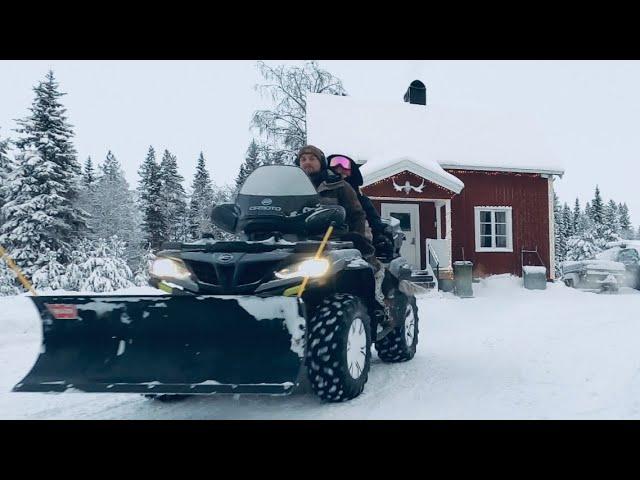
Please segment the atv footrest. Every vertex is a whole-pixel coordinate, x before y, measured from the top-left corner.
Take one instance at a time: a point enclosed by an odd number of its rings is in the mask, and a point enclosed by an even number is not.
[[[422,283],[433,282],[433,276],[429,274],[412,274],[409,280],[414,283]]]

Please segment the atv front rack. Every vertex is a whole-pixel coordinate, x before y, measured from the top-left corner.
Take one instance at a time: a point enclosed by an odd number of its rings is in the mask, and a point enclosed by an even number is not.
[[[271,239],[266,241],[217,241],[199,244],[195,243],[189,243],[167,242],[162,245],[162,250],[165,251],[169,250],[187,252],[222,253],[262,253],[285,249],[290,250],[296,253],[316,252],[321,244],[321,240],[312,240],[296,242],[276,241]],[[329,241],[325,249],[328,250],[337,250],[353,248],[353,242],[347,241]]]

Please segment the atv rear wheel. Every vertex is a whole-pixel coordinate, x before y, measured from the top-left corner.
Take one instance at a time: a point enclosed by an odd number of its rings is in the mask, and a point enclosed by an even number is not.
[[[397,289],[394,294],[391,310],[396,327],[384,337],[375,343],[375,347],[379,357],[383,362],[394,363],[407,361],[413,358],[416,352],[419,331],[418,324],[418,310],[415,297],[408,297]]]
[[[310,385],[315,394],[323,400],[330,402],[343,402],[357,397],[363,390],[368,378],[371,354],[371,342],[370,321],[366,308],[357,296],[345,294],[334,294],[325,299],[319,304],[309,322],[307,343],[306,364]]]

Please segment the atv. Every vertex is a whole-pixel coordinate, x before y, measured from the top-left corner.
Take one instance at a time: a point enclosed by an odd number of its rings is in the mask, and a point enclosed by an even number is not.
[[[336,402],[353,399],[363,391],[369,372],[373,343],[382,362],[404,362],[414,357],[418,340],[418,313],[415,283],[426,280],[413,272],[405,259],[398,255],[402,235],[397,231],[394,255],[384,259],[383,306],[375,294],[374,270],[341,227],[345,219],[344,209],[336,205],[323,205],[313,186],[301,169],[288,166],[262,166],[246,179],[234,203],[213,207],[211,221],[224,230],[242,239],[227,241],[204,238],[193,243],[166,244],[150,266],[150,284],[164,291],[167,295],[131,296],[31,296],[42,318],[43,340],[40,354],[30,373],[12,389],[19,392],[136,392],[159,399],[218,393],[283,395],[309,388],[323,401]]]

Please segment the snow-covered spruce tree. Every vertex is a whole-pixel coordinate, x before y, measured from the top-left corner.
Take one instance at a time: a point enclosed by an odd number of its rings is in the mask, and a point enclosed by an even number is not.
[[[604,224],[605,218],[604,216],[605,212],[605,206],[600,193],[598,185],[596,185],[594,198],[592,200],[590,208],[590,215],[594,223],[595,228],[597,233],[600,233],[601,228]]]
[[[84,163],[83,178],[83,183],[85,187],[90,188],[94,183],[96,179],[96,174],[91,157],[89,155]]]
[[[156,250],[160,248],[161,244],[165,239],[167,227],[167,222],[164,216],[162,190],[162,184],[160,172],[160,167],[156,161],[155,154],[155,150],[150,145],[147,155],[138,172],[140,179],[138,190],[139,205],[143,215],[142,228],[144,237],[151,249]]]
[[[259,157],[259,147],[255,140],[252,140],[247,150],[244,162],[241,164],[240,169],[235,181],[235,186],[236,192],[239,191],[247,177],[257,168],[261,165]]]
[[[177,158],[165,149],[160,165],[160,175],[162,188],[161,192],[163,215],[166,220],[167,229],[166,236],[166,241],[186,241],[188,233],[188,222],[186,194],[183,185],[184,178],[178,173],[177,162]]]
[[[32,282],[33,286],[36,291],[67,289],[65,274],[67,269],[58,260],[58,253],[54,251],[48,250],[45,254],[46,262],[32,275]]]
[[[0,259],[0,297],[4,296],[8,296],[17,295],[23,292],[19,288],[17,280],[14,273],[8,266],[5,260]]]
[[[205,160],[202,151],[197,162],[196,170],[191,187],[192,191],[190,200],[188,217],[189,219],[189,234],[192,239],[199,239],[205,233],[212,234],[212,230],[210,217],[210,213],[214,200],[213,186],[205,164]]]
[[[587,201],[585,208],[584,214],[588,219],[593,220],[593,217],[592,210],[590,202]]]
[[[124,176],[121,166],[119,162],[113,153],[109,150],[105,158],[105,161],[100,165],[101,177],[107,177],[111,179],[115,179],[121,176]]]
[[[288,65],[270,66],[259,60],[257,67],[265,83],[254,87],[262,96],[267,97],[274,103],[272,109],[259,110],[254,113],[251,126],[258,131],[262,137],[259,143],[274,154],[274,158],[285,163],[292,163],[298,150],[307,143],[306,106],[306,97],[308,92],[338,95],[347,95],[341,81],[329,72],[320,68],[319,64],[315,61],[306,62],[303,67]]]
[[[91,202],[86,206],[92,217],[88,222],[92,231],[90,237],[96,240],[100,238],[109,238],[116,235],[126,244],[125,257],[126,261],[132,261],[138,253],[139,246],[142,242],[142,233],[138,222],[137,209],[133,193],[130,190],[120,163],[110,150],[104,162],[100,167],[100,173],[91,189]]]
[[[591,231],[595,228],[595,225],[591,215],[591,207],[589,202],[587,202],[585,207],[585,211],[581,214],[579,219],[578,224],[577,234],[581,234],[586,232]]]
[[[8,178],[11,171],[11,161],[8,155],[9,143],[9,139],[2,139],[0,136],[0,206],[4,205],[6,197],[6,189],[8,186]],[[0,226],[2,225],[4,220],[2,212],[0,208]]]
[[[565,203],[562,210],[562,214],[565,227],[565,239],[575,234],[575,230],[573,218],[573,214],[570,208],[566,202]]]
[[[153,252],[150,248],[144,249],[142,254],[138,257],[136,265],[133,271],[133,283],[137,286],[148,286],[150,277],[149,273],[149,269],[152,261],[156,258]]]
[[[554,191],[554,226],[555,248],[555,264],[556,274],[560,274],[560,262],[565,258],[566,250],[566,228],[558,197]]]
[[[619,234],[621,229],[620,228],[618,206],[614,200],[609,200],[604,209],[604,224],[616,234]]]
[[[617,207],[614,213],[607,213],[608,205],[604,205],[598,186],[596,186],[595,193],[590,209],[593,226],[592,234],[598,247],[602,249],[606,248],[606,243],[619,240],[619,235],[616,230],[617,220]]]
[[[88,272],[88,276],[84,278],[80,285],[79,290],[99,293],[108,292],[133,286],[133,274],[123,257],[124,257],[125,244],[116,237],[118,236],[114,236],[107,240],[101,239],[94,242],[94,249],[89,252],[85,261],[80,267],[82,271]]]
[[[77,243],[72,251],[68,262],[65,268],[64,277],[64,289],[72,291],[79,291],[83,283],[88,277],[90,273],[87,266],[87,260],[90,254],[94,249],[94,242],[87,238],[84,238]]]
[[[565,260],[577,261],[580,260],[593,259],[595,255],[601,251],[591,230],[578,234],[568,238],[567,242]]]
[[[580,220],[582,214],[580,206],[579,200],[580,199],[576,198],[573,211],[573,234],[577,234],[579,232]]]
[[[75,242],[86,233],[87,213],[78,205],[81,171],[71,140],[73,136],[72,126],[67,123],[66,111],[58,99],[65,94],[58,90],[58,84],[50,70],[44,80],[34,87],[35,97],[30,110],[32,114],[17,122],[20,127],[15,130],[21,135],[14,141],[18,150],[9,180],[10,186],[2,210],[6,220],[0,228],[0,241],[8,250],[28,277],[48,262],[46,255],[47,249],[58,253],[60,262],[65,263]]]
[[[622,238],[627,239],[634,239],[634,234],[628,208],[625,202],[618,205],[618,220],[620,227],[620,234]]]
[[[58,196],[55,190],[57,183],[51,180],[57,170],[53,162],[45,162],[37,151],[26,150],[16,155],[14,165],[7,180],[6,197],[1,209],[4,221],[0,227],[0,243],[9,253],[26,276],[30,278],[36,271],[47,263],[47,250],[59,251],[66,247],[57,235],[57,230],[60,225],[67,226],[58,217],[58,209],[62,197]]]

